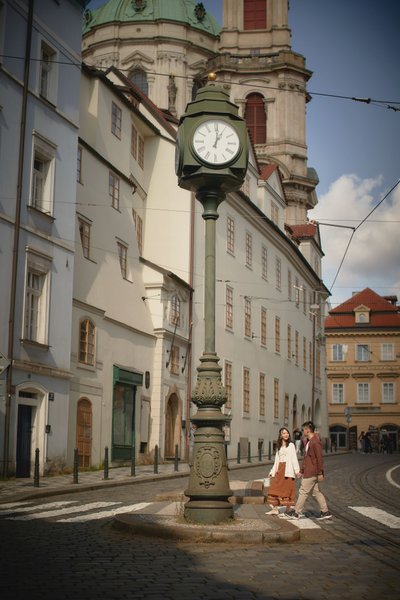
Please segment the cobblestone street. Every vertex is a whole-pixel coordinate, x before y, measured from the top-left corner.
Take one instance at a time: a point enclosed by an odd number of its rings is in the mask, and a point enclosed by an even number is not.
[[[93,600],[134,598],[141,599],[238,599],[331,600],[339,598],[355,600],[399,599],[400,585],[399,561],[398,530],[391,529],[392,537],[383,538],[387,527],[376,522],[376,538],[365,529],[371,522],[364,516],[358,516],[360,529],[344,520],[345,509],[350,503],[383,508],[386,502],[397,502],[397,510],[390,506],[390,514],[400,517],[400,490],[389,482],[385,474],[400,462],[397,455],[345,455],[329,457],[326,462],[327,478],[323,488],[335,511],[343,511],[343,519],[337,515],[332,522],[320,522],[318,528],[301,530],[301,541],[290,544],[251,545],[188,543],[154,540],[116,531],[112,526],[112,518],[107,518],[81,523],[60,523],[51,518],[24,521],[0,519],[1,582],[0,587],[2,600],[71,599]],[[119,502],[127,505],[136,502],[151,502],[157,493],[184,489],[186,479],[177,479],[113,488],[57,497],[57,501],[102,502]],[[265,475],[266,467],[253,467],[241,471],[240,478],[254,479]],[[353,479],[357,474],[375,496],[362,496]],[[312,517],[314,507],[311,501],[306,508]]]

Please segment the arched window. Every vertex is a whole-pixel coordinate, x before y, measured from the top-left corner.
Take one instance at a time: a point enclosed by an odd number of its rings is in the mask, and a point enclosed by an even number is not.
[[[95,356],[94,357],[95,343],[95,326],[93,322],[89,319],[83,319],[80,324],[79,345],[79,362],[89,365],[94,366],[94,362]]]
[[[254,144],[262,144],[266,143],[266,115],[264,103],[264,98],[261,94],[253,93],[246,98],[245,117],[246,124]]]
[[[130,81],[134,84],[147,96],[148,96],[148,86],[147,75],[145,71],[141,69],[136,69],[131,73],[129,77]]]

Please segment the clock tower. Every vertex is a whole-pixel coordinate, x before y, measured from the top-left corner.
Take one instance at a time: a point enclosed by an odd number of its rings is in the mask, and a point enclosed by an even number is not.
[[[288,0],[223,0],[223,23],[218,54],[211,62],[212,69],[217,72],[219,81],[230,85],[232,101],[240,107],[240,114],[246,120],[260,165],[273,162],[277,164],[281,173],[288,206],[285,220],[290,225],[307,223],[307,211],[317,204],[315,190],[318,180],[315,170],[308,168],[306,138],[306,104],[310,98],[305,87],[312,73],[306,68],[305,57],[291,50],[288,17],[289,9]]]

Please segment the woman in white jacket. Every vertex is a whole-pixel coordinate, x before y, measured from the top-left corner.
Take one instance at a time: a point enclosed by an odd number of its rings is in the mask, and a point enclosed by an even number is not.
[[[287,513],[294,504],[296,491],[295,478],[301,476],[295,446],[291,439],[290,432],[284,427],[279,430],[276,454],[274,464],[269,474],[271,480],[268,492],[267,501],[271,508],[266,514],[275,515],[279,515],[279,506],[285,506]]]

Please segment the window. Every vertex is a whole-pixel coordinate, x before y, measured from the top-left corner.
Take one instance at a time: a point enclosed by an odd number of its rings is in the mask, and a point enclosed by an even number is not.
[[[291,302],[292,298],[292,274],[290,269],[288,269],[288,280],[287,278],[288,284],[288,298]]]
[[[343,404],[344,402],[344,384],[340,383],[333,383],[332,386],[332,403],[337,404]]]
[[[297,276],[295,279],[295,286],[294,284],[295,292],[295,300],[296,308],[298,308],[300,303],[300,289],[299,280]]]
[[[313,357],[312,346],[312,342],[309,342],[309,373],[312,373],[312,363]]]
[[[144,166],[144,138],[141,136],[139,136],[138,141],[138,163],[139,165],[143,170]]]
[[[252,240],[252,236],[250,233],[246,232],[246,266],[250,268],[252,267],[252,253],[253,249]]]
[[[38,210],[47,214],[52,214],[53,206],[54,187],[56,146],[35,132],[33,136],[33,157],[32,172],[31,195],[31,206]]]
[[[85,319],[80,322],[79,345],[79,362],[87,365],[94,366],[95,352],[95,326],[93,322],[89,319]]]
[[[143,221],[142,219],[134,209],[132,209],[133,219],[135,227],[137,242],[140,256],[143,252]]]
[[[307,368],[307,342],[305,337],[303,335],[303,369],[306,370]]]
[[[357,403],[369,403],[370,401],[369,387],[369,383],[358,383],[357,386]]]
[[[280,319],[279,317],[275,317],[275,352],[279,354],[280,352]]]
[[[178,346],[174,345],[171,346],[170,363],[170,373],[175,375],[179,375],[179,358],[180,350]]]
[[[277,206],[272,202],[271,205],[271,219],[274,224],[278,226],[279,224],[279,210]]]
[[[146,72],[142,69],[135,69],[129,76],[130,81],[137,87],[147,96],[148,96],[148,85],[147,76]]]
[[[247,368],[243,368],[243,412],[245,413],[249,413],[250,411],[250,370]]]
[[[265,279],[269,278],[268,277],[268,252],[267,247],[263,245],[262,248],[261,252],[262,276]]]
[[[234,253],[234,219],[228,216],[227,219],[227,251]]]
[[[295,334],[295,365],[298,366],[299,366],[299,333],[296,329]]]
[[[56,63],[57,54],[53,48],[43,41],[42,40],[40,48],[40,60],[39,83],[39,95],[42,97],[56,105],[56,100],[57,92],[56,88],[57,82],[57,61]]]
[[[127,246],[121,242],[117,242],[118,251],[118,255],[120,264],[121,273],[124,279],[128,278],[127,277]]]
[[[37,253],[31,249],[26,254],[25,306],[24,307],[24,339],[41,344],[47,344],[48,338],[48,311],[50,282],[51,258],[46,257],[41,253]]]
[[[307,308],[307,302],[306,289],[303,285],[303,312],[306,316]]]
[[[44,287],[45,275],[33,271],[29,269],[27,273],[26,292],[25,321],[25,339],[38,342],[40,341],[40,336],[41,304],[43,288]]]
[[[80,218],[78,218],[79,231],[81,242],[83,252],[83,256],[88,259],[90,258],[90,242],[91,224],[84,220]]]
[[[251,301],[249,298],[245,297],[244,302],[244,335],[247,337],[251,337]]]
[[[226,286],[226,309],[225,320],[226,328],[230,329],[231,331],[233,328],[233,290],[230,286]]]
[[[280,258],[276,257],[276,288],[279,290],[281,290],[281,262]]]
[[[386,382],[382,384],[382,403],[394,403],[395,401],[394,387],[394,383],[386,383]]]
[[[359,361],[369,361],[370,359],[370,353],[368,344],[356,344],[356,360]]]
[[[288,325],[287,328],[287,356],[288,360],[291,360],[292,358],[292,330],[291,325]]]
[[[227,400],[225,406],[228,409],[232,409],[232,364],[229,362],[225,361],[224,378],[224,385],[226,392],[227,396]]]
[[[138,132],[135,126],[132,123],[131,128],[131,154],[134,159],[137,160],[138,152]]]
[[[315,371],[316,377],[320,378],[321,374],[321,354],[319,346],[319,343],[317,343],[315,351],[315,358],[316,364]]]
[[[82,155],[83,151],[81,146],[78,146],[77,151],[77,182],[82,183]]]
[[[260,332],[261,344],[266,347],[267,341],[267,311],[265,307],[261,307],[260,324]]]
[[[279,420],[279,379],[275,378],[274,379],[274,419],[275,421]]]
[[[119,107],[113,102],[112,101],[111,122],[111,132],[119,139],[121,139],[122,113],[120,107]]]
[[[313,311],[311,310],[311,306],[313,303],[313,295],[311,291],[309,293],[309,304],[310,308],[309,313],[309,318],[311,322],[313,318]]]
[[[341,344],[333,344],[332,347],[332,360],[335,361],[344,361],[344,346]]]
[[[266,114],[264,102],[264,98],[261,94],[255,93],[247,95],[245,110],[245,119],[247,128],[254,144],[266,144]]]
[[[266,0],[244,0],[243,7],[243,26],[244,30],[259,29],[266,29]]]
[[[115,174],[110,171],[109,174],[109,195],[111,199],[111,204],[114,209],[119,210],[119,206],[120,184],[120,179]]]
[[[261,373],[260,372],[259,379],[259,416],[264,418],[265,414],[265,374]]]
[[[381,346],[381,360],[385,361],[390,360],[394,360],[394,344],[392,343],[383,343]]]
[[[180,316],[181,310],[179,297],[175,293],[171,298],[170,320],[171,325],[181,326],[180,325]]]

